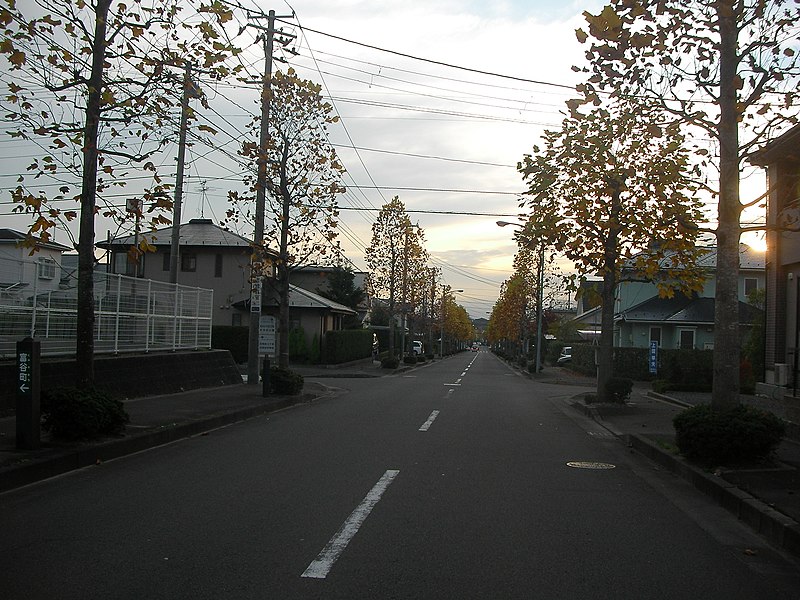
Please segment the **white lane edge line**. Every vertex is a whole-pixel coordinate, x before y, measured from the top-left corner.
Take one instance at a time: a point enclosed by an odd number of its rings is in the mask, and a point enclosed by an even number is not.
[[[352,539],[388,487],[399,473],[399,470],[387,470],[345,521],[319,554],[309,565],[300,577],[322,579],[326,578],[333,565]]]
[[[419,429],[419,431],[428,431],[431,425],[438,415],[440,411],[434,409],[428,419]]]

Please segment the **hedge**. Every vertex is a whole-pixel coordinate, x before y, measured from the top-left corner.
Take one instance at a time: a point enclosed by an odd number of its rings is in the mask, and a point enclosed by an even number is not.
[[[373,331],[366,329],[326,331],[322,346],[320,359],[323,364],[335,364],[372,357]]]

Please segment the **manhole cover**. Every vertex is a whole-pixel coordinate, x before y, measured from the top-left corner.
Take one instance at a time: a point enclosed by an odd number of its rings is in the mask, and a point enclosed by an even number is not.
[[[578,461],[567,462],[567,466],[574,468],[584,469],[599,470],[603,470],[614,469],[615,465],[607,463],[596,462]]]

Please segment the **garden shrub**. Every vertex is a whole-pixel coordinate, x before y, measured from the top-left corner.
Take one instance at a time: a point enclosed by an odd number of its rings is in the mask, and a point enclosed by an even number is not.
[[[71,441],[92,439],[104,435],[121,435],[130,419],[121,401],[114,399],[107,393],[92,389],[56,388],[43,391],[41,396],[42,416],[42,428],[52,434],[54,438]]]
[[[403,359],[404,364],[412,365],[417,363],[417,357],[414,355],[406,355]]]
[[[633,382],[630,378],[616,377],[611,377],[605,385],[605,391],[610,402],[623,403],[630,397],[633,387]]]
[[[421,355],[417,355],[416,359],[418,363],[425,363],[427,359],[427,356],[424,354],[419,354]]]
[[[271,392],[280,395],[297,395],[301,393],[304,385],[304,379],[302,375],[289,369],[277,367],[270,368],[270,386]]]
[[[387,356],[387,357],[381,359],[381,367],[389,369],[396,369],[399,365],[399,360],[395,357],[391,357]]]
[[[709,466],[736,464],[768,457],[777,447],[785,433],[785,424],[775,415],[767,411],[744,405],[740,405],[730,410],[722,411],[714,410],[710,405],[704,404],[687,409],[676,416],[673,421],[676,432],[676,443],[681,453],[688,459]]]

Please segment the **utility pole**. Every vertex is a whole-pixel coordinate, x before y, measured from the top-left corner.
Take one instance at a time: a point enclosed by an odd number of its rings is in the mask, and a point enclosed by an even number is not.
[[[187,62],[185,66],[181,107],[180,127],[175,190],[170,250],[170,283],[175,284],[178,280],[179,246],[183,189],[185,154],[190,96],[194,96],[194,88],[191,78],[191,63]]]
[[[257,385],[259,381],[259,330],[263,279],[264,249],[264,222],[266,198],[269,135],[270,92],[271,84],[276,15],[274,10],[270,10],[267,17],[268,21],[266,28],[257,25],[253,26],[264,31],[262,39],[264,44],[265,62],[261,99],[261,122],[257,168],[255,223],[250,279],[251,284],[247,381],[248,385]],[[282,336],[286,332],[277,332]],[[292,16],[279,18],[291,18]]]

